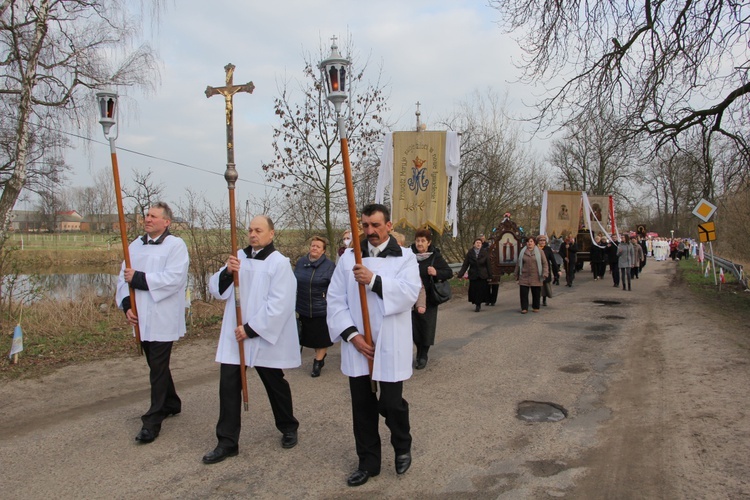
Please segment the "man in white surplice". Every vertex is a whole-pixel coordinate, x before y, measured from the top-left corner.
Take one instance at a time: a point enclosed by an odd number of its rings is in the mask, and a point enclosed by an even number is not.
[[[134,240],[129,246],[132,268],[125,268],[124,262],[118,278],[116,297],[117,304],[123,309],[129,324],[139,326],[142,347],[150,370],[151,402],[149,410],[141,417],[142,427],[135,440],[142,444],[150,443],[158,437],[163,419],[181,412],[181,401],[176,392],[170,369],[170,360],[173,342],[184,336],[186,331],[185,317],[186,295],[189,261],[187,247],[182,239],[170,234],[169,229],[173,215],[167,203],[158,202],[149,208],[144,220],[145,235]],[[131,306],[129,292],[129,286],[135,290],[137,317]]]
[[[219,416],[216,428],[217,447],[203,456],[203,463],[212,464],[237,455],[241,423],[241,378],[238,341],[243,346],[246,366],[254,367],[266,390],[277,428],[282,433],[281,446],[289,449],[297,445],[297,432],[299,424],[293,413],[293,404],[290,386],[284,376],[283,369],[300,367],[301,362],[299,341],[295,313],[297,283],[289,259],[276,250],[273,245],[274,231],[273,221],[267,216],[261,215],[251,219],[248,234],[248,247],[238,250],[237,255],[229,257],[226,265],[209,279],[209,291],[213,296],[226,302],[216,359],[220,363]],[[234,296],[233,273],[239,273],[239,286],[243,325],[238,326]]]
[[[378,203],[364,207],[362,214],[363,231],[367,239],[361,243],[363,260],[361,265],[356,265],[352,249],[347,249],[341,257],[331,280],[327,298],[327,320],[332,341],[341,343],[342,372],[349,377],[353,414],[353,426],[357,453],[359,458],[358,468],[347,479],[348,486],[358,486],[380,473],[381,463],[380,437],[378,431],[379,415],[384,415],[386,424],[391,432],[391,440],[395,453],[395,467],[398,474],[404,474],[411,464],[411,440],[408,405],[402,396],[403,382],[412,375],[412,348],[411,309],[417,298],[421,285],[417,260],[410,249],[400,247],[394,238],[389,236],[392,225],[388,208]],[[366,285],[370,323],[374,348],[365,343],[358,284]],[[368,360],[374,360],[372,379],[380,383],[380,398],[372,392],[369,374]]]

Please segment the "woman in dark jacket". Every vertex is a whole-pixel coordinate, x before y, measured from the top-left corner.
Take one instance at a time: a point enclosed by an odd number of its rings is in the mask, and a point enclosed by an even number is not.
[[[483,247],[481,238],[476,238],[472,247],[467,253],[461,269],[456,276],[463,277],[468,270],[469,287],[468,302],[475,304],[475,312],[480,312],[482,302],[487,302],[489,294],[489,287],[488,280],[491,275],[488,249]]]
[[[415,232],[415,241],[411,248],[418,260],[420,275],[426,294],[426,307],[424,313],[412,310],[412,325],[413,341],[417,348],[415,369],[424,369],[428,360],[428,353],[430,346],[434,345],[437,319],[438,304],[434,300],[432,295],[433,281],[444,281],[451,278],[452,272],[437,248],[433,247],[431,243],[432,235],[428,229],[420,229]]]
[[[311,240],[309,253],[297,262],[294,272],[297,282],[296,312],[298,313],[301,327],[299,332],[301,346],[315,349],[315,356],[311,376],[318,377],[325,363],[326,351],[332,345],[326,321],[326,311],[327,307],[326,296],[335,265],[325,254],[327,243],[325,239],[315,235]]]
[[[540,235],[537,239],[537,245],[540,250],[542,250],[547,260],[549,267],[549,273],[547,277],[544,281],[544,283],[551,283],[555,278],[555,280],[559,279],[559,267],[554,257],[554,252],[547,244],[547,235]],[[548,297],[545,292],[545,288],[543,285],[541,293],[542,297],[542,305],[545,306],[547,305],[546,301]]]

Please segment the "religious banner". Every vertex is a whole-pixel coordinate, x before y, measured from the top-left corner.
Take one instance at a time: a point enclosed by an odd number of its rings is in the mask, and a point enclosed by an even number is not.
[[[609,201],[610,197],[608,195],[602,196],[595,196],[589,195],[588,199],[590,207],[589,216],[590,226],[588,227],[594,235],[602,236],[606,235],[610,232]]]
[[[543,205],[545,219],[540,229],[551,238],[566,236],[570,234],[576,235],[578,231],[581,212],[581,191],[547,191]]]
[[[395,225],[402,224],[407,225],[415,229],[428,226],[441,234],[445,226],[446,214],[448,179],[445,166],[446,132],[425,132],[393,132],[393,141],[394,158],[393,167],[392,220]]]

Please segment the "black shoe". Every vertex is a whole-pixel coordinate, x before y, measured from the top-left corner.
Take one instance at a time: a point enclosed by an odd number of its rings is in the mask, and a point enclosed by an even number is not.
[[[325,363],[325,357],[328,355],[326,354],[323,359],[319,360],[315,359],[313,365],[312,371],[311,373],[311,377],[319,377],[321,373],[321,369],[324,367]]]
[[[395,469],[398,475],[404,474],[410,467],[412,461],[411,452],[406,453],[395,457]]]
[[[166,412],[166,416],[169,417],[171,416],[175,416],[181,413],[181,409],[177,409],[175,410],[167,410]]]
[[[547,306],[547,303],[545,299],[542,303],[542,306]]]
[[[354,487],[362,485],[366,483],[370,477],[374,477],[378,475],[378,473],[371,473],[365,470],[361,469],[357,469],[348,477],[347,482],[347,486]]]
[[[559,279],[555,278],[557,279],[554,279],[553,284],[555,285],[559,285]]]
[[[284,432],[281,441],[282,448],[288,449],[296,446],[298,442],[297,431]]]
[[[159,436],[159,431],[154,431],[146,428],[142,428],[141,430],[135,438],[136,441],[143,444],[147,444],[152,442]]]
[[[415,365],[415,369],[420,370],[425,368],[427,363],[427,359],[425,358],[418,358],[416,361]]]
[[[215,449],[203,456],[202,461],[206,464],[213,464],[218,463],[224,460],[229,457],[233,457],[238,455],[238,447],[225,448],[218,446]]]
[[[612,286],[615,287],[619,287],[619,284],[616,283]]]
[[[481,308],[481,305],[479,304],[478,303],[475,307],[475,312],[480,312]]]

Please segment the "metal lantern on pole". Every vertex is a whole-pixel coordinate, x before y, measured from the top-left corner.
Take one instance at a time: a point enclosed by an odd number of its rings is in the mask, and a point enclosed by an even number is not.
[[[335,36],[332,40],[331,52],[328,58],[320,62],[319,66],[326,86],[327,99],[333,103],[335,109],[340,140],[350,224],[352,234],[354,255],[356,264],[362,264],[362,257],[357,213],[349,153],[346,125],[345,119],[341,112],[342,105],[347,101],[348,84],[347,80],[351,62],[340,55]],[[373,346],[369,317],[369,311],[367,302],[365,285],[359,284],[359,290],[360,302],[363,319],[364,338],[368,345]],[[373,362],[369,359],[369,369],[371,377],[373,370]],[[377,389],[373,381],[373,392]]]
[[[117,158],[115,141],[119,133],[116,118],[118,94],[114,92],[105,90],[97,93],[99,115],[99,122],[102,126],[105,138],[109,141],[113,173],[115,193],[118,211],[118,219],[124,259],[126,269],[131,267],[125,219]],[[134,324],[135,337],[139,354],[143,354],[139,326]],[[134,289],[129,286],[130,305],[133,312],[137,317],[137,310]],[[116,133],[111,133],[114,126]]]

